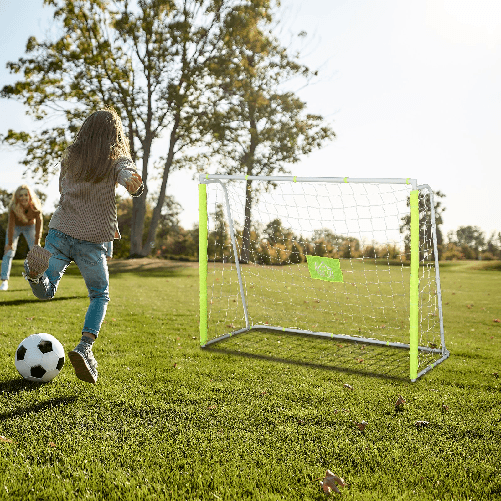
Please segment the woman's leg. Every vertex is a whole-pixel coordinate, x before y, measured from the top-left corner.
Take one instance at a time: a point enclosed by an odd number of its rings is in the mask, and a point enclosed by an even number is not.
[[[45,249],[52,253],[49,262],[49,266],[40,279],[38,284],[28,280],[34,294],[38,298],[44,300],[48,300],[53,298],[57,290],[59,282],[71,261],[70,254],[71,250],[70,237],[56,230],[50,229],[45,241]],[[25,268],[27,274],[28,272],[25,261]]]
[[[11,270],[12,262],[16,252],[18,241],[20,233],[20,227],[15,225],[14,229],[14,233],[12,243],[12,249],[8,251],[4,252],[2,261],[1,270],[1,280],[4,281],[9,280]],[[8,236],[6,232],[5,245],[9,244],[8,243]]]
[[[35,244],[35,238],[36,232],[35,230],[36,226],[34,223],[33,225],[21,227],[21,232],[24,236],[27,242],[29,249],[31,250]]]

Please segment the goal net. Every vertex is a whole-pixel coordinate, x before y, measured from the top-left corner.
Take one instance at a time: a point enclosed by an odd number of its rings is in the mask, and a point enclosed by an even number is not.
[[[447,358],[449,353],[445,347],[433,192],[428,185],[419,185],[412,179],[313,178],[290,176],[268,177],[233,175],[201,175],[199,180],[200,342],[202,348],[240,334],[261,332],[318,336],[336,341],[326,347],[351,346],[346,364],[373,365],[376,357],[379,361],[377,372],[386,372],[392,350],[398,353],[412,382]]]

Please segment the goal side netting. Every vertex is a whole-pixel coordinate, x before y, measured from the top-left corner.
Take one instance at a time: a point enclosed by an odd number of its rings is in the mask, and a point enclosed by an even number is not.
[[[365,351],[353,352],[352,363],[367,364],[373,356],[382,359],[378,370],[385,372],[384,354],[396,350],[407,365],[406,371],[412,382],[448,357],[449,353],[445,346],[433,190],[427,185],[419,185],[412,179],[311,178],[290,176],[204,175],[199,180],[199,202],[200,345],[204,347],[242,333],[273,332],[318,336],[345,343],[354,343]]]

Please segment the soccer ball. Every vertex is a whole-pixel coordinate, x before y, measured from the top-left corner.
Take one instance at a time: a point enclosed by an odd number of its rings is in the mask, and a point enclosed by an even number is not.
[[[23,340],[19,345],[16,351],[15,360],[15,365],[19,373],[27,380],[38,382],[49,382],[57,376],[64,365],[65,357],[63,346],[54,336],[46,333],[33,334]]]

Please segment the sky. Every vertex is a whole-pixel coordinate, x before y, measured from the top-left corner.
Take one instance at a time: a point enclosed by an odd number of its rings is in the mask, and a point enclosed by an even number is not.
[[[334,141],[289,168],[296,176],[371,178],[412,178],[444,193],[443,235],[462,226],[479,226],[487,237],[493,231],[501,231],[501,203],[499,195],[501,184],[501,2],[497,0],[417,0],[410,2],[394,0],[282,0],[280,36],[286,45],[294,34],[304,30],[308,35],[302,51],[301,62],[320,72],[317,81],[305,87],[297,83],[294,89],[307,104],[310,112],[323,115],[337,134]],[[19,75],[11,75],[5,65],[23,56],[27,38],[33,35],[42,41],[51,24],[53,7],[43,7],[43,0],[0,0],[0,87],[18,81]],[[181,224],[189,229],[198,219],[198,188],[191,172],[171,172],[167,192],[182,205]],[[23,158],[23,153],[0,146],[0,188],[12,191],[23,182],[32,182],[22,177],[24,166],[17,163]],[[33,131],[37,125],[26,115],[24,106],[17,101],[0,99],[0,134],[6,134],[8,129]],[[41,190],[48,194],[47,211],[51,212],[59,198],[57,177]],[[165,154],[168,146],[167,135],[154,143],[151,162]]]

